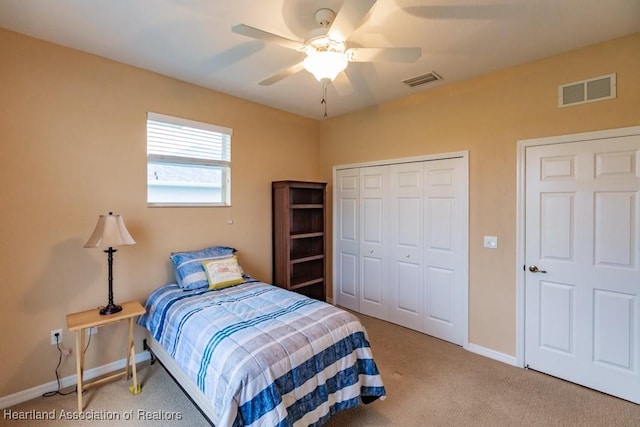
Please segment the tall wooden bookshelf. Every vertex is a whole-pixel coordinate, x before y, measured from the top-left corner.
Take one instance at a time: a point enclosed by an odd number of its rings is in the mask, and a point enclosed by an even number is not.
[[[326,183],[297,181],[277,181],[272,183],[273,258],[273,270],[274,284],[285,289],[297,292],[325,302],[326,293]]]

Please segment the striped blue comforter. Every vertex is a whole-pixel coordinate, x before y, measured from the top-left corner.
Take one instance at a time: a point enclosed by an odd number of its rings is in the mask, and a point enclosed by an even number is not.
[[[356,317],[331,305],[260,282],[250,281],[240,285],[216,291],[203,289],[186,291],[175,285],[166,285],[153,292],[147,302],[147,313],[138,320],[175,360],[210,400],[217,418],[217,426],[318,426],[324,424],[333,413],[358,405],[360,400],[384,399],[385,389],[373,358],[365,331]]]

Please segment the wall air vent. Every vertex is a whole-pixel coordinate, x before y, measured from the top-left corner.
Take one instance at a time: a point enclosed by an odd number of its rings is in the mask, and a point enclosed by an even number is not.
[[[559,107],[563,107],[582,104],[592,102],[608,99],[616,98],[616,73],[611,74],[594,78],[559,86]]]
[[[415,77],[402,81],[410,87],[414,87],[429,83],[435,82],[444,79],[434,71]]]

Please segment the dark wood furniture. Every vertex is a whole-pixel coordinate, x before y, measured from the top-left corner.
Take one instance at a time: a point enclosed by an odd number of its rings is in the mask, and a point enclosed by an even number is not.
[[[320,300],[326,300],[326,183],[297,181],[277,181],[272,183],[273,258],[273,281],[275,285]]]

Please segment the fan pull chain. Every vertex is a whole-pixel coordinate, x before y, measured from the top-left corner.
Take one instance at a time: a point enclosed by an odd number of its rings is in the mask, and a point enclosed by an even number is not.
[[[327,111],[327,103],[326,96],[327,86],[327,82],[325,81],[323,81],[323,97],[321,103],[324,107],[324,117],[326,117],[328,116]]]

